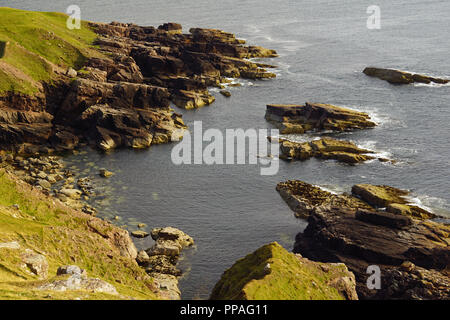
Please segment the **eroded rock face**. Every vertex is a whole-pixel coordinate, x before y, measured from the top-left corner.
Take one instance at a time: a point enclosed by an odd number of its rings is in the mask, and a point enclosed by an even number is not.
[[[364,69],[363,73],[369,76],[378,78],[387,81],[392,84],[410,84],[415,82],[420,83],[431,84],[429,83],[445,84],[450,82],[448,79],[436,78],[419,74],[415,74],[403,71],[392,69],[377,68],[369,67]]]
[[[118,295],[116,288],[112,285],[100,279],[88,277],[86,271],[76,266],[70,265],[72,266],[63,266],[58,268],[57,273],[57,278],[44,284],[37,287],[38,290],[53,291],[83,290],[85,291],[97,293],[104,293],[114,295]]]
[[[377,125],[371,121],[367,113],[355,111],[350,109],[335,106],[327,104],[307,103],[304,105],[267,105],[266,116],[266,120],[275,124],[280,129],[280,133],[285,134],[297,133],[300,134],[314,130],[321,131],[325,130],[340,131],[346,131],[356,129],[374,128]]]
[[[431,219],[437,216],[415,205],[409,204],[406,197],[410,194],[408,191],[388,186],[377,186],[365,184],[361,184],[353,186],[352,193],[374,207],[382,208],[386,208],[386,211],[393,213],[412,217],[418,219]]]
[[[355,289],[356,284],[354,275],[350,272],[344,264],[321,263],[314,262],[305,258],[300,255],[296,255],[287,251],[277,243],[272,243],[261,248],[237,262],[223,274],[221,279],[216,285],[211,295],[211,299],[216,300],[336,300],[357,300],[358,296]]]
[[[70,150],[87,141],[102,150],[125,147],[132,148],[147,148],[151,145],[179,141],[186,127],[180,116],[170,108],[170,102],[184,109],[193,109],[209,105],[216,100],[207,89],[211,86],[221,87],[227,77],[259,79],[274,78],[275,74],[266,71],[273,66],[251,62],[246,59],[258,57],[277,57],[276,51],[254,46],[246,46],[244,41],[238,39],[232,34],[220,30],[195,28],[183,35],[181,25],[174,23],[166,23],[157,28],[118,23],[104,24],[91,23],[91,27],[99,34],[95,44],[100,48],[98,57],[88,59],[82,69],[55,74],[55,81],[51,84],[44,84],[40,93],[32,97],[19,94],[10,94],[0,98],[0,148],[23,153],[29,153],[24,146],[35,145],[47,145],[59,151]]]
[[[360,148],[352,142],[330,138],[321,138],[321,139],[308,142],[300,143],[286,140],[282,140],[280,146],[281,155],[286,159],[307,160],[314,157],[322,159],[331,159],[350,164],[355,164],[374,159],[375,157],[368,155],[374,152],[373,151]]]
[[[300,181],[289,181],[278,184],[277,189],[293,211],[300,217],[308,217],[309,224],[304,233],[297,234],[294,252],[316,261],[345,263],[356,276],[358,294],[360,298],[369,299],[375,298],[392,299],[398,298],[419,299],[449,299],[449,280],[447,271],[450,265],[450,226],[426,220],[425,216],[413,215],[405,211],[391,212],[377,209],[381,206],[409,206],[404,196],[409,192],[386,186],[360,185],[353,187],[354,195],[334,194]],[[366,283],[369,276],[366,268],[373,265],[380,266],[383,286],[379,290],[369,290]],[[416,266],[426,274],[428,280],[412,271]],[[435,216],[431,213],[427,213],[429,218]]]

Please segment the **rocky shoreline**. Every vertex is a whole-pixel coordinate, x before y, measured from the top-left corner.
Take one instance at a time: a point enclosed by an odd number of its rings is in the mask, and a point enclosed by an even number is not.
[[[232,85],[230,78],[263,79],[275,78],[275,74],[268,72],[272,65],[249,62],[250,58],[277,57],[276,51],[254,46],[245,46],[245,41],[236,39],[234,35],[220,30],[193,28],[189,34],[183,34],[180,25],[173,23],[164,24],[157,28],[118,23],[104,24],[88,23],[98,36],[95,42],[98,53],[87,59],[79,70],[55,68],[51,73],[52,83],[42,83],[37,93],[30,95],[9,92],[0,98],[0,162],[2,167],[44,194],[93,218],[98,210],[85,202],[96,193],[91,178],[80,176],[64,167],[63,156],[82,147],[91,146],[103,151],[126,147],[136,149],[148,148],[153,145],[179,141],[187,128],[181,117],[170,107],[171,103],[181,108],[188,109],[198,108],[212,104],[215,99],[208,91],[209,87],[218,87],[226,98],[232,96],[225,88]],[[140,265],[154,282],[152,289],[162,299],[180,299],[181,294],[178,288],[178,279],[182,273],[176,266],[182,249],[193,245],[193,239],[178,229],[169,227],[153,230],[151,234],[156,243],[152,248],[137,253],[134,244],[129,256]],[[108,294],[118,294],[113,286],[89,278],[79,266],[61,266],[58,276],[65,279],[42,285],[40,290],[49,291],[83,290],[92,292],[95,281]],[[106,179],[114,173],[102,168],[98,174]],[[140,230],[131,233],[135,237],[147,237],[148,233]]]
[[[85,202],[95,191],[90,177],[76,177],[73,171],[64,169],[63,154],[88,145],[104,152],[119,148],[141,149],[182,139],[186,127],[181,116],[171,108],[171,104],[184,109],[193,109],[211,105],[215,99],[207,88],[216,87],[224,97],[229,97],[230,78],[265,80],[274,78],[273,65],[250,62],[250,58],[272,58],[277,56],[276,51],[256,46],[248,46],[234,35],[220,30],[194,28],[184,35],[180,24],[166,23],[156,28],[120,23],[88,23],[97,36],[95,54],[86,58],[77,70],[51,64],[51,81],[39,83],[37,93],[30,95],[10,91],[0,96],[0,164],[11,182],[24,189],[7,199],[23,198],[22,193],[31,193],[34,207],[25,201],[24,210],[16,203],[0,207],[0,217],[13,226],[16,218],[25,226],[37,224],[21,243],[16,239],[22,228],[16,226],[7,236],[1,234],[0,248],[13,258],[11,266],[22,279],[30,280],[34,297],[42,298],[41,291],[52,297],[75,298],[70,293],[80,291],[126,299],[135,298],[180,299],[178,280],[182,273],[177,266],[182,250],[193,245],[195,241],[182,231],[171,227],[153,229],[150,234],[140,229],[131,235],[140,238],[151,236],[156,243],[151,248],[138,252],[128,232],[96,217],[97,210]],[[450,257],[450,226],[435,221],[436,215],[407,201],[410,192],[392,187],[361,184],[353,186],[351,194],[334,194],[299,180],[277,184],[277,190],[297,217],[308,219],[309,225],[305,231],[297,235],[293,254],[273,243],[240,260],[225,273],[211,294],[212,299],[416,299],[450,299],[449,265]],[[367,113],[323,103],[306,103],[302,105],[267,105],[266,119],[280,129],[281,134],[299,134],[330,131],[334,133],[374,128],[376,124]],[[350,165],[377,159],[382,162],[395,161],[376,157],[373,151],[360,148],[353,142],[324,137],[303,143],[281,139],[281,158],[303,160],[312,158],[333,159]],[[395,84],[424,83],[446,84],[448,80],[388,69],[366,68],[363,73]],[[381,290],[369,290],[366,284],[367,268],[376,264],[383,273]],[[122,294],[131,285],[146,293]],[[54,252],[64,240],[71,252]],[[105,273],[96,269],[97,251],[102,269],[114,270]],[[105,179],[113,173],[104,168],[98,172]],[[39,243],[46,243],[53,251],[46,253]],[[53,238],[38,237],[45,229]],[[92,275],[110,277],[105,281]],[[33,211],[44,207],[45,213]],[[89,253],[81,252],[86,245]],[[68,296],[58,296],[68,290]],[[43,280],[36,287],[35,280]],[[111,276],[114,271],[123,274]],[[54,226],[55,220],[63,225]],[[111,263],[115,269],[106,268]]]
[[[0,147],[4,150],[10,150],[16,153],[33,154],[44,149],[61,151],[70,150],[87,143],[105,151],[122,147],[139,149],[179,140],[186,128],[180,115],[174,112],[170,104],[186,109],[199,108],[213,103],[215,99],[207,89],[212,86],[223,88],[230,82],[229,78],[267,79],[274,78],[275,74],[268,72],[269,65],[250,62],[248,58],[277,56],[275,51],[255,46],[244,46],[245,41],[236,39],[234,35],[219,30],[194,28],[184,35],[180,25],[172,23],[165,24],[157,28],[118,23],[104,24],[90,23],[90,27],[97,33],[98,57],[89,58],[79,71],[70,68],[64,72],[55,72],[52,85],[45,84],[42,91],[32,96],[10,93],[0,99]]]
[[[356,185],[352,187],[352,194],[334,194],[301,181],[287,181],[278,185],[277,190],[297,216],[308,219],[308,226],[304,232],[297,235],[293,251],[315,261],[344,263],[356,276],[357,290],[359,299],[449,299],[450,287],[448,272],[450,257],[450,229],[448,225],[431,221],[436,216],[422,208],[409,204],[406,197],[409,192],[388,186]],[[368,278],[367,268],[373,264],[379,267],[383,276],[381,288],[377,290],[369,290],[366,283]]]

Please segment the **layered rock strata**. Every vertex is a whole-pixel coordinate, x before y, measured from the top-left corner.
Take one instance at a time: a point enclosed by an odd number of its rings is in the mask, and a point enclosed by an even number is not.
[[[370,116],[366,113],[353,110],[328,104],[312,103],[307,103],[304,105],[285,105],[275,104],[267,105],[266,116],[266,120],[272,123],[280,129],[280,133],[285,134],[291,134],[293,133],[302,134],[309,131],[321,131],[328,130],[340,132],[358,129],[372,128],[376,126],[374,122],[370,120]]]

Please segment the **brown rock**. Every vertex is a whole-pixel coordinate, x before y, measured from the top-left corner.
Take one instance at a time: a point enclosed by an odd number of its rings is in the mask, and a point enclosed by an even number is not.
[[[388,69],[368,67],[362,72],[371,77],[376,77],[387,81],[392,84],[410,84],[415,82],[424,83],[428,84],[432,82],[434,83],[443,84],[450,82],[450,80],[446,79],[435,78],[418,74],[415,74],[398,70],[392,69]]]
[[[373,153],[373,151],[362,149],[358,147],[353,143],[348,141],[338,140],[331,138],[322,138],[322,139],[309,142],[299,143],[285,140],[281,142],[280,148],[281,154],[284,158],[302,160],[306,160],[313,157],[325,159],[331,159],[350,164],[360,163],[375,158],[368,155],[367,154]]]
[[[304,105],[267,105],[266,115],[266,119],[280,128],[282,134],[297,133],[303,133],[309,131],[316,130],[320,131],[324,130],[345,131],[356,129],[360,129],[371,128],[377,125],[371,121],[369,115],[365,113],[352,110],[327,104],[307,103]]]

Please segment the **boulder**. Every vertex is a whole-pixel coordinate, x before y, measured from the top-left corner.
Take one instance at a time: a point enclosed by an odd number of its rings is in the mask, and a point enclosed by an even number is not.
[[[59,192],[69,198],[74,199],[80,199],[82,194],[83,193],[79,190],[75,189],[69,189],[63,188],[65,189],[61,189]]]
[[[272,243],[261,248],[237,262],[223,274],[220,280],[213,289],[210,299],[215,300],[357,300],[358,298],[355,288],[356,284],[354,275],[350,272],[344,264],[337,264],[317,263],[287,251],[277,243]]]
[[[274,124],[280,129],[282,134],[298,133],[300,134],[314,130],[321,131],[325,130],[340,131],[347,131],[357,129],[361,129],[372,128],[376,126],[375,122],[370,121],[370,117],[367,113],[355,111],[347,108],[339,107],[327,104],[307,103],[304,105],[267,105],[266,116],[266,120]]]
[[[104,178],[108,178],[112,176],[113,174],[114,176],[114,173],[110,171],[109,171],[106,169],[103,168],[99,170],[99,175]]]
[[[24,253],[22,255],[22,260],[26,267],[34,274],[40,278],[45,279],[47,279],[49,266],[46,258],[44,255],[37,253],[30,249],[26,249]]]
[[[145,238],[149,236],[150,234],[147,232],[139,230],[131,232],[131,235],[136,238]]]

